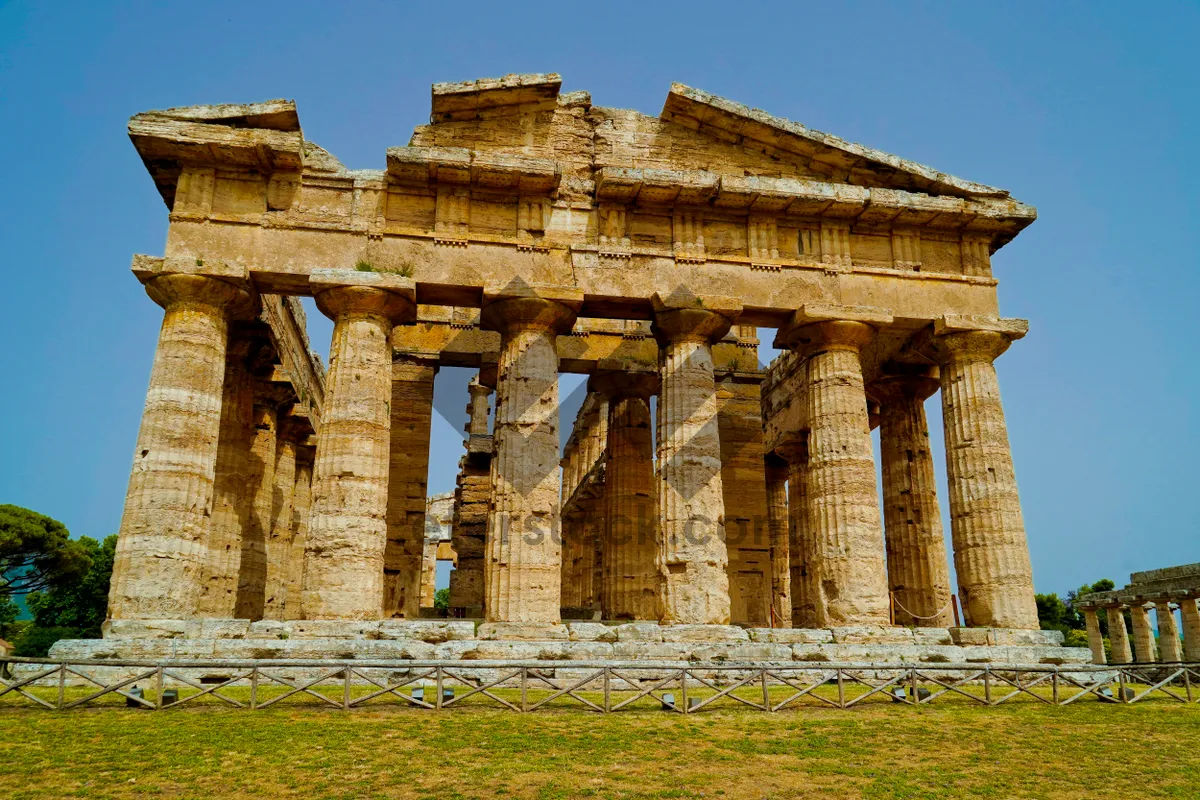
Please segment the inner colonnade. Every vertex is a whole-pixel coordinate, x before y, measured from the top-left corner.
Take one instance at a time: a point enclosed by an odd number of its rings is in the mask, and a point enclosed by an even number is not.
[[[434,86],[431,125],[419,127],[408,146],[388,149],[386,170],[349,170],[303,136],[291,103],[193,107],[136,115],[129,131],[171,212],[165,257],[135,256],[134,273],[165,311],[123,517],[109,610],[110,619],[248,619],[371,620],[419,617],[434,376],[442,365],[476,369],[454,509],[451,606],[488,622],[554,624],[566,617],[809,628],[867,625],[951,626],[955,620],[923,402],[940,391],[946,441],[950,528],[964,626],[1037,628],[1030,563],[994,362],[1027,329],[1025,321],[999,317],[990,257],[1035,217],[1002,190],[965,181],[676,84],[659,118],[592,106],[586,92],[560,94],[557,75],[532,75]],[[328,376],[309,352],[295,296],[310,296],[334,324]],[[588,395],[560,452],[558,380],[561,372],[587,374]],[[771,329],[782,355],[761,371],[756,336]],[[884,503],[881,509],[870,430],[880,427]]]

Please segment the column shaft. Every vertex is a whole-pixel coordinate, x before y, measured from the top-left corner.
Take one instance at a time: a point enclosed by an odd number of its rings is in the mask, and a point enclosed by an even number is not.
[[[1106,611],[1113,664],[1130,664],[1133,660],[1128,632],[1121,607],[1108,607]]]
[[[886,561],[876,485],[874,460],[859,353],[859,348],[873,337],[874,330],[864,323],[834,321],[808,325],[802,335],[809,340],[807,371],[808,460],[806,469],[808,524],[814,544],[816,576],[811,585],[816,596],[817,626],[890,623]]]
[[[384,587],[382,613],[384,618],[399,617],[415,619],[420,613],[430,439],[435,377],[438,363],[400,355],[392,365],[390,453],[388,480],[387,542],[384,558]]]
[[[951,627],[954,623],[947,556],[936,492],[935,475],[923,400],[937,387],[936,381],[927,378],[896,376],[872,385],[872,393],[881,402],[880,433],[887,570],[896,624],[926,627]]]
[[[574,313],[567,306],[543,298],[525,297],[496,300],[484,308],[484,326],[501,332],[494,434],[495,457],[492,462],[493,505],[488,518],[485,570],[485,617],[488,621],[556,623],[560,618],[561,577],[560,484],[558,425],[558,377],[557,334],[574,323]]]
[[[1102,634],[1096,608],[1087,608],[1083,610],[1089,645],[1093,659],[1093,663],[1102,665],[1107,663]]]
[[[1200,610],[1198,610],[1196,598],[1188,598],[1179,602],[1181,614],[1183,632],[1184,660],[1191,663],[1200,662]]]
[[[765,467],[766,475],[768,520],[771,554],[772,616],[772,627],[792,627],[792,606],[790,584],[788,501],[787,495],[788,471],[786,464],[769,463]]]
[[[217,459],[215,464],[214,499],[206,561],[199,601],[200,616],[211,618],[234,618],[238,581],[240,571],[242,530],[248,522],[250,477],[248,460],[250,451],[253,404],[253,383],[245,363],[251,343],[243,340],[231,346],[227,355]]]
[[[296,442],[294,436],[288,434],[287,425],[281,425],[280,436],[277,443],[273,483],[272,524],[267,542],[266,577],[262,618],[278,620],[284,619],[287,600],[289,561],[292,551],[294,531],[294,495],[296,480]]]
[[[1153,631],[1150,624],[1147,608],[1139,603],[1130,607],[1130,611],[1133,630],[1133,643],[1136,661],[1140,663],[1153,663],[1157,661],[1157,651]]]
[[[248,299],[244,291],[224,281],[193,275],[166,275],[150,279],[146,289],[165,309],[139,433],[121,525],[109,599],[109,618],[182,618],[197,612],[202,572],[205,565],[221,417],[221,408],[231,307]]]
[[[819,626],[817,607],[816,566],[817,558],[808,505],[807,454],[806,440],[800,439],[782,448],[781,453],[788,462],[789,579],[790,585],[792,626],[796,628],[815,628]]]
[[[251,443],[248,459],[247,484],[249,505],[247,520],[242,532],[241,553],[235,614],[235,618],[257,620],[263,617],[266,593],[267,567],[267,541],[272,531],[275,488],[274,477],[277,444],[278,412],[274,400],[261,401],[257,399],[253,408]]]
[[[954,558],[964,614],[968,625],[1036,629],[1038,625],[1030,559],[996,373],[993,361],[1007,346],[1008,340],[999,333],[976,331],[942,336],[941,384]]]
[[[315,619],[374,619],[380,616],[383,599],[383,566],[387,535],[386,520],[390,445],[391,333],[394,320],[412,312],[412,302],[399,293],[371,286],[337,286],[316,291],[317,306],[334,321],[328,376],[313,478],[312,509],[307,542],[303,602],[306,616]]]
[[[1177,622],[1169,601],[1163,600],[1155,603],[1157,625],[1158,629],[1158,643],[1160,654],[1160,660],[1165,663],[1182,662],[1182,650]]]
[[[298,446],[293,497],[293,530],[291,547],[288,556],[287,579],[284,619],[303,619],[302,593],[305,559],[305,553],[311,508],[311,487],[314,453],[312,447]]]
[[[609,400],[605,478],[605,516],[608,521],[608,547],[605,554],[607,573],[611,581],[610,604],[607,608],[609,619],[655,620],[659,618],[659,575],[656,563],[658,548],[652,437],[649,404],[644,396],[615,396]]]

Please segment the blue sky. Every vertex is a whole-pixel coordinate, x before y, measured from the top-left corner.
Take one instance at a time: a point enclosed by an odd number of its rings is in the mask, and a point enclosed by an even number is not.
[[[1196,5],[1107,3],[999,4],[601,3],[318,4],[294,1],[276,4],[0,3],[0,149],[5,161],[0,208],[0,345],[0,498],[62,519],[74,533],[100,537],[116,530],[161,313],[128,272],[132,253],[162,253],[167,212],[125,134],[126,118],[139,111],[177,105],[295,98],[306,135],[353,168],[383,168],[385,147],[406,143],[414,126],[428,120],[430,83],[520,72],[559,71],[566,91],[589,90],[595,104],[659,113],[670,82],[679,81],[969,179],[1004,187],[1039,209],[1040,219],[994,257],[1003,314],[1031,319],[1030,331],[998,364],[1039,591],[1062,591],[1105,576],[1124,584],[1130,571],[1200,560],[1195,514],[1197,346],[1197,162],[1200,83],[1193,55],[1200,15]],[[435,421],[430,491],[452,489],[459,419]],[[446,369],[438,382],[439,408],[461,409],[465,372]],[[319,350],[327,350],[328,326],[316,318],[310,327]],[[938,405],[929,406],[940,460]]]

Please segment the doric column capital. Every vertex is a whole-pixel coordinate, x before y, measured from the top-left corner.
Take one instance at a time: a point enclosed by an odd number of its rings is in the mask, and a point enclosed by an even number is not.
[[[764,454],[764,467],[766,479],[769,483],[775,481],[787,482],[789,471],[789,462],[776,450]]]
[[[493,387],[480,382],[479,375],[468,383],[468,390],[472,401],[482,400],[486,401],[493,391]]]
[[[651,373],[609,370],[598,370],[589,377],[588,386],[589,391],[599,393],[611,400],[626,398],[640,398],[646,400],[659,392],[661,380],[657,372]]]
[[[652,331],[660,344],[690,341],[710,344],[724,337],[742,312],[742,303],[735,298],[719,296],[700,296],[683,292],[676,292],[666,296],[657,293],[652,296],[651,301],[654,316]]]
[[[889,362],[882,369],[882,375],[867,386],[867,393],[870,398],[883,405],[914,400],[922,402],[937,392],[940,386],[939,370],[932,365],[914,365]]]
[[[254,404],[268,407],[278,412],[295,403],[298,397],[291,383],[282,381],[257,380],[254,384]]]
[[[316,304],[322,313],[334,320],[349,315],[357,315],[383,317],[392,325],[415,319],[415,284],[411,279],[388,273],[367,272],[354,270],[315,270],[310,277],[310,284]]]
[[[502,290],[485,292],[480,321],[481,328],[507,334],[525,330],[552,332],[561,335],[570,331],[582,306],[582,291],[530,286],[517,287],[506,287]]]
[[[436,354],[403,352],[393,352],[392,379],[396,381],[433,381],[440,369],[440,360]]]
[[[159,305],[166,309],[174,305],[186,303],[211,306],[224,310],[230,319],[249,319],[257,314],[259,307],[257,295],[233,280],[200,274],[166,273],[146,277],[143,282],[148,295]]]
[[[782,349],[793,349],[805,354],[822,349],[849,349],[857,352],[874,338],[877,328],[892,323],[893,317],[888,310],[874,307],[860,306],[840,306],[806,305],[793,313],[789,321],[779,328],[774,343],[775,347]]]
[[[968,316],[948,316],[936,320],[917,336],[913,343],[913,349],[930,358],[943,367],[950,363],[960,363],[972,361],[993,361],[1007,350],[1012,341],[1023,337],[1028,332],[1028,321],[1019,319],[1003,319]]]
[[[314,432],[311,421],[303,409],[294,409],[289,413],[279,419],[279,439],[294,442],[298,445],[306,441]]]
[[[807,432],[799,435],[793,436],[778,444],[773,451],[775,455],[782,459],[790,466],[795,467],[803,464],[809,459],[808,440]]]

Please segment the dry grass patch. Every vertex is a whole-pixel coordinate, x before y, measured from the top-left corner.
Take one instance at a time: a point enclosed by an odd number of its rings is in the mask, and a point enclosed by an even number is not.
[[[1064,708],[1051,708],[1030,699],[991,709],[951,701],[920,709],[874,701],[849,710],[807,706],[770,715],[747,708],[723,706],[685,717],[646,706],[609,716],[558,707],[524,715],[479,704],[440,713],[391,705],[344,712],[301,701],[253,712],[207,704],[155,712],[110,707],[53,712],[0,704],[0,796],[15,798],[275,798],[810,798],[1026,798],[1080,800],[1102,797],[1195,798],[1200,795],[1200,707],[1158,700],[1121,708],[1088,699]],[[1127,758],[1112,757],[1118,746]]]

